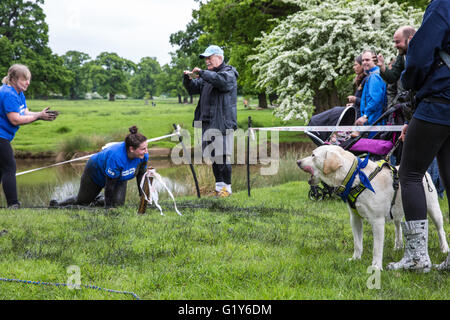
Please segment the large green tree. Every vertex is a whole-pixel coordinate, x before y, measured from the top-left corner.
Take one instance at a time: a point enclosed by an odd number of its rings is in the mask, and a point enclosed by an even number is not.
[[[224,48],[225,54],[230,64],[236,67],[240,75],[238,83],[245,94],[259,94],[259,107],[267,107],[266,93],[264,88],[256,88],[256,76],[252,69],[253,61],[247,61],[247,57],[253,53],[257,43],[256,39],[261,37],[262,33],[271,31],[279,22],[300,9],[299,4],[294,2],[289,3],[283,0],[211,0],[205,3],[202,3],[198,11],[198,22],[202,27],[204,33],[199,36],[199,42],[203,47],[213,43],[218,45]]]
[[[73,100],[76,99],[82,99],[88,91],[89,87],[89,73],[87,61],[88,63],[92,58],[87,54],[82,52],[76,51],[68,51],[62,58],[64,62],[64,66],[73,73],[73,79],[70,85],[69,94],[69,98]]]
[[[157,75],[161,73],[161,67],[159,63],[156,58],[148,57],[143,57],[139,63],[136,67],[136,71],[132,78],[130,82],[132,95],[136,98],[141,99],[148,95],[152,97],[156,94],[157,90]]]
[[[190,62],[192,61],[192,57],[180,56],[175,53],[171,53],[171,63],[167,64],[162,67],[162,72],[157,76],[157,80],[158,86],[160,93],[178,97],[178,103],[187,103],[189,97],[188,93],[184,87],[182,82],[183,72],[186,70],[191,70]],[[191,101],[192,103],[192,96]]]
[[[42,7],[44,0],[27,1],[23,0],[0,0],[0,56],[1,63],[0,70],[4,76],[9,66],[15,63],[21,63],[26,65],[30,68],[32,75],[32,82],[27,92],[27,96],[34,97],[47,97],[53,93],[58,93],[67,94],[73,74],[63,66],[63,60],[52,52],[48,45],[48,26],[45,21],[45,15]]]
[[[102,52],[91,65],[90,63],[90,74],[93,80],[94,84],[97,88],[99,93],[103,95],[109,94],[109,101],[115,101],[116,94],[129,94],[130,88],[129,90],[128,82],[131,77],[131,75],[135,70],[136,66],[133,62],[123,58],[122,58],[115,53]]]
[[[250,58],[254,65],[254,70],[258,75],[258,86],[279,95],[280,106],[275,113],[286,120],[294,118],[307,120],[314,110],[320,112],[330,107],[343,104],[338,95],[338,82],[353,75],[352,65],[355,57],[361,54],[364,49],[371,49],[386,56],[388,60],[397,56],[391,39],[397,28],[403,25],[419,26],[423,13],[420,9],[402,8],[395,2],[367,0],[337,0],[335,1],[324,1],[319,5],[313,4],[282,22],[270,33],[263,35],[257,48],[257,54]]]

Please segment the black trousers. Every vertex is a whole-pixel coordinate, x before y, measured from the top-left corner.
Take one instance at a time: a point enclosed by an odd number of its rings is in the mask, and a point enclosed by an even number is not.
[[[212,168],[216,183],[223,182],[228,185],[231,185],[232,181],[232,167],[227,158],[230,158],[232,154],[233,140],[233,136],[229,136],[224,135],[219,138],[221,139],[216,141],[215,136],[210,137],[206,133],[210,128],[209,123],[205,122],[202,125],[202,147],[203,153],[208,148],[215,144],[211,151]]]
[[[231,185],[232,181],[232,168],[231,164],[227,164],[227,157],[223,155],[223,161],[219,161],[222,163],[219,163],[213,162],[212,167],[214,176],[215,176],[216,183],[223,182],[228,185]]]
[[[399,174],[402,194],[402,199],[406,221],[425,220],[427,217],[427,213],[425,193],[422,182],[425,173],[436,156],[440,173],[447,195],[450,206],[450,201],[448,192],[450,189],[450,126],[436,124],[420,120],[413,118],[409,125],[405,141],[403,148]]]
[[[18,203],[17,185],[16,178],[16,163],[13,150],[9,141],[0,137],[0,179],[6,199],[8,207]]]
[[[100,206],[104,206],[106,202],[98,201],[98,197],[100,193],[103,188],[94,183],[89,174],[89,168],[87,165],[81,178],[79,191],[77,196],[66,199],[57,204],[60,206],[75,205],[88,206],[94,204]],[[116,206],[120,206],[124,205],[126,196],[127,185],[127,181],[117,181],[114,185],[111,191],[111,199],[107,199],[109,205]]]

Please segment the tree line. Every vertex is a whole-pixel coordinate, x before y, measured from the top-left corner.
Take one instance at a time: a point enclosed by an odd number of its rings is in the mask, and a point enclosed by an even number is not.
[[[209,44],[216,44],[224,49],[227,63],[232,65],[241,73],[238,82],[240,95],[257,96],[259,107],[264,108],[270,103],[280,103],[280,96],[298,94],[298,90],[285,90],[288,86],[280,85],[289,75],[292,60],[280,61],[280,66],[269,63],[284,55],[286,51],[306,50],[307,32],[302,34],[297,30],[322,30],[323,17],[319,17],[313,12],[319,8],[335,14],[328,19],[347,19],[327,9],[327,2],[334,8],[341,5],[343,12],[348,12],[349,3],[355,2],[364,7],[380,8],[381,12],[400,10],[407,13],[410,5],[423,11],[429,0],[397,0],[394,7],[384,0],[350,0],[342,1],[320,0],[196,0],[200,7],[192,12],[192,18],[185,28],[171,35],[170,42],[176,49],[171,54],[171,63],[161,66],[155,57],[144,57],[137,64],[112,52],[104,52],[94,58],[85,53],[72,50],[61,56],[54,54],[48,46],[48,27],[42,7],[44,0],[1,0],[0,5],[0,75],[5,75],[9,66],[14,63],[27,64],[34,77],[27,94],[32,98],[46,98],[56,94],[69,99],[82,99],[90,92],[96,92],[114,101],[117,95],[121,94],[140,99],[163,94],[178,97],[180,103],[193,101],[182,85],[181,76],[183,71],[198,66],[203,67],[205,63],[197,57]],[[329,88],[336,91],[350,82],[351,64],[349,70],[332,77],[322,77],[329,80],[325,92],[320,69],[314,70],[316,87],[310,86],[303,94],[318,104],[328,104],[327,95],[336,96],[336,92],[328,93]],[[302,14],[312,20],[294,24],[295,17]],[[283,99],[289,104],[295,105],[296,101]],[[305,87],[305,83],[300,81],[296,86]],[[297,36],[302,38],[295,39],[292,32],[297,32]],[[391,45],[391,40],[387,39],[387,46]],[[305,64],[314,61],[305,59]],[[326,38],[321,44],[326,45]],[[311,15],[304,14],[310,10]],[[330,61],[336,64],[340,61]],[[343,34],[337,35],[346,38]]]

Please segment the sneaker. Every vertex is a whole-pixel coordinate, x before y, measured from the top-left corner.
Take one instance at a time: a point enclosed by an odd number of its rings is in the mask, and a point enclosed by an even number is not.
[[[12,210],[16,210],[20,209],[20,204],[18,203],[14,204],[13,204],[9,206],[8,205],[8,209]]]
[[[220,193],[219,191],[214,191],[212,192],[206,196],[210,197],[218,197]]]
[[[218,197],[221,198],[226,198],[231,196],[231,193],[227,191],[226,187],[223,187],[221,191],[219,192]]]
[[[50,207],[58,207],[59,205],[57,200],[53,199],[51,201],[50,199],[49,206]]]

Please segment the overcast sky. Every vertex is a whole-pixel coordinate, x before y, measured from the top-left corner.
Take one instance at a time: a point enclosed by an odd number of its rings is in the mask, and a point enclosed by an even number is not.
[[[71,49],[89,54],[94,59],[102,52],[114,52],[124,58],[137,62],[144,57],[156,57],[161,65],[171,62],[169,52],[177,49],[170,45],[169,40],[170,34],[184,29],[192,17],[192,10],[198,8],[198,4],[193,0],[128,0],[124,1],[114,0],[45,0],[44,11],[47,17],[46,21],[49,26],[49,45],[53,52],[62,55]]]

